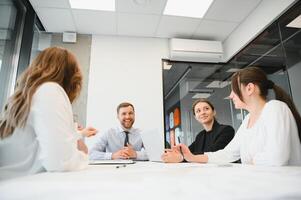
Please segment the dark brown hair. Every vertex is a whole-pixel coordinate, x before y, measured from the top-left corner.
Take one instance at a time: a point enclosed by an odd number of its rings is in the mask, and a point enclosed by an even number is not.
[[[195,107],[198,103],[202,102],[206,103],[210,106],[213,111],[215,110],[215,109],[212,103],[206,99],[205,98],[201,98],[195,101],[194,102],[192,106],[193,113],[195,116]]]
[[[252,83],[258,86],[260,91],[260,96],[264,99],[266,100],[268,93],[268,89],[273,89],[275,94],[275,98],[286,103],[290,109],[296,121],[296,123],[298,128],[300,143],[301,141],[301,118],[299,113],[297,110],[295,105],[289,95],[280,87],[269,80],[263,70],[257,67],[247,67],[235,73],[232,77],[232,89],[235,94],[239,97],[242,102],[243,98],[240,89],[241,85],[247,85],[248,83]]]
[[[133,109],[133,111],[135,111],[134,107],[131,103],[125,102],[121,103],[120,103],[117,108],[117,115],[119,112],[120,108],[131,106]]]
[[[46,82],[55,82],[62,86],[68,96],[71,104],[80,92],[82,84],[82,75],[78,64],[74,55],[66,49],[58,47],[51,47],[44,50],[36,57],[32,63],[22,74],[18,80],[14,94],[8,99],[8,103],[4,106],[4,110],[0,120],[0,138],[2,139],[11,135],[16,127],[20,128],[25,126],[30,110],[32,98],[35,92],[39,86]]]

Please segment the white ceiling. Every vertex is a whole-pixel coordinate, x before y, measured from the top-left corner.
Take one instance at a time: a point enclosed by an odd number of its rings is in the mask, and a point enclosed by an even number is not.
[[[98,34],[128,36],[148,37],[171,38],[202,39],[211,40],[218,40],[223,41],[247,18],[250,13],[255,10],[262,0],[214,0],[208,11],[202,19],[195,18],[168,16],[162,15],[167,0],[145,0],[146,5],[139,5],[134,2],[144,2],[141,0],[116,0],[116,12],[71,9],[69,0],[30,0],[31,3],[45,28],[47,32],[57,32],[72,31],[84,34]]]

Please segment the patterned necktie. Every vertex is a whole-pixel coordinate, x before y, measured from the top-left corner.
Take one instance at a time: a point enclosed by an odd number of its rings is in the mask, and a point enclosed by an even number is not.
[[[129,142],[129,132],[128,131],[124,131],[125,134],[124,147],[128,146]]]

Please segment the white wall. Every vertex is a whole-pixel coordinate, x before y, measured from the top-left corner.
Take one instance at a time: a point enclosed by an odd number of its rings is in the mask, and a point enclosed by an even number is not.
[[[73,103],[72,105],[74,117],[74,120],[80,124],[84,126],[86,126],[86,116],[87,98],[88,84],[88,80],[90,68],[90,61],[91,47],[92,37],[91,35],[81,34],[77,34],[77,42],[75,43],[66,43],[62,42],[62,37],[64,36],[60,33],[53,33],[51,39],[51,46],[60,46],[65,48],[71,51],[76,57],[78,61],[81,68],[81,71],[83,75],[83,83],[80,95]],[[47,46],[47,42],[46,40],[46,45],[42,43],[42,46]],[[45,42],[45,40],[42,41]],[[47,36],[46,39],[47,41]]]
[[[116,116],[116,108],[118,104],[124,101],[128,101],[134,104],[136,111],[136,121],[134,126],[143,130],[147,130],[157,128],[160,132],[158,140],[163,140],[163,90],[162,69],[161,58],[168,58],[168,41],[165,39],[145,38],[106,36],[94,35],[92,37],[91,60],[88,89],[87,118],[87,125],[93,125],[102,132],[111,127],[115,127],[118,123]]]

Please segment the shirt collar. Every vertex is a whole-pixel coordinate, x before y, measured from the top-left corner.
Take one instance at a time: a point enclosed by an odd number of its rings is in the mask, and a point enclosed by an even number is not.
[[[121,133],[125,132],[123,131],[128,131],[130,133],[134,131],[136,129],[132,127],[130,129],[126,129],[121,125],[118,126],[118,131]]]

